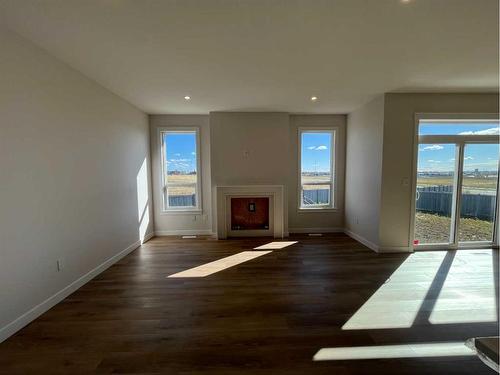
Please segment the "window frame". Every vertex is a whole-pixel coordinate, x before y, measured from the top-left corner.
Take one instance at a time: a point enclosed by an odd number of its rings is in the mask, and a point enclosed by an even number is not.
[[[161,199],[161,214],[176,214],[180,213],[184,214],[189,213],[201,213],[202,211],[201,169],[201,158],[200,135],[200,127],[162,127],[158,129],[158,137],[160,157],[160,189],[162,198]],[[167,173],[168,169],[165,163],[166,157],[166,146],[164,143],[164,135],[169,133],[180,134],[188,134],[193,133],[195,134],[196,156],[196,169],[197,167],[196,183],[186,184],[168,184]],[[169,207],[167,196],[168,185],[181,186],[195,186],[195,196],[196,206],[176,207]]]
[[[413,141],[413,154],[410,185],[411,189],[410,226],[408,241],[409,248],[414,251],[427,250],[439,250],[448,249],[452,250],[489,248],[499,246],[498,222],[500,215],[500,196],[497,196],[495,212],[495,221],[493,227],[493,239],[491,242],[487,241],[469,242],[459,242],[455,235],[458,228],[458,221],[454,224],[453,233],[451,233],[455,238],[454,243],[444,244],[421,244],[417,245],[413,244],[415,233],[416,196],[418,163],[418,153],[419,145],[424,142],[448,144],[455,144],[463,151],[465,144],[478,143],[499,143],[497,135],[419,135],[419,128],[420,122],[474,122],[500,121],[500,115],[496,113],[450,113],[414,112],[414,118]],[[456,185],[457,195],[463,186],[461,181]],[[462,165],[456,165],[456,178],[458,178],[458,170],[462,168]],[[497,192],[500,185],[500,181],[497,180]],[[499,164],[499,177],[500,175],[500,162]],[[461,164],[461,156],[459,160]]]
[[[337,139],[338,131],[338,127],[299,127],[298,130],[298,186],[298,205],[297,207],[299,212],[312,212],[319,211],[323,212],[330,211],[338,211],[337,200],[337,182],[336,184],[337,176],[337,162],[338,143]],[[302,135],[305,133],[331,133],[330,156],[330,160],[331,180],[329,181],[330,187],[330,203],[325,205],[303,206],[302,201],[303,192],[302,175]]]

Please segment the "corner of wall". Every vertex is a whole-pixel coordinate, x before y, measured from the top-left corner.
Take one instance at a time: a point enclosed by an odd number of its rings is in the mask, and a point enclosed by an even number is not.
[[[385,99],[384,95],[379,95],[349,114],[347,126],[346,173],[346,184],[345,213],[344,218],[346,233],[375,251],[379,251],[379,238],[381,195],[382,162],[383,144],[384,113]]]

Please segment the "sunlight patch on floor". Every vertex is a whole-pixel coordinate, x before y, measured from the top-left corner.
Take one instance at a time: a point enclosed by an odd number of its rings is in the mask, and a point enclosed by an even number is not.
[[[433,252],[419,252],[411,254],[388,279],[357,311],[343,326],[342,330],[369,329],[402,328],[411,327],[418,313],[430,287],[446,255],[445,251],[437,251]]]
[[[273,251],[244,251],[237,254],[230,256],[208,263],[177,273],[168,276],[168,278],[185,278],[204,277],[229,268],[272,252]]]
[[[457,252],[429,318],[429,322],[433,324],[471,323],[478,322],[494,322],[498,320],[495,292],[495,283],[493,250],[459,250]]]
[[[412,358],[435,357],[466,356],[474,356],[476,352],[465,346],[464,342],[448,342],[446,343],[422,343],[399,345],[369,346],[355,347],[322,348],[313,356],[313,361],[343,360],[389,359],[392,358]]]
[[[256,250],[275,250],[284,248],[292,245],[297,243],[299,241],[275,241],[253,248]]]

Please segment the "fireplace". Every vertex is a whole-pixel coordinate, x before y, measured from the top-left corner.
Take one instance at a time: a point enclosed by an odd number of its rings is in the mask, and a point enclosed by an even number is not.
[[[241,230],[269,230],[269,197],[248,197],[243,198],[239,197],[233,197],[231,200],[231,216],[230,225],[232,231]]]
[[[216,234],[218,239],[223,239],[231,237],[270,236],[276,238],[283,238],[285,231],[284,190],[282,185],[235,185],[231,186],[216,186],[215,203],[216,210],[215,221],[215,226]]]

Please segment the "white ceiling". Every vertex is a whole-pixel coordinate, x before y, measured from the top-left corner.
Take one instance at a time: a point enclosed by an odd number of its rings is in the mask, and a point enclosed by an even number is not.
[[[0,0],[0,23],[17,32],[148,113],[206,113],[210,111],[281,111],[313,113],[348,113],[377,94],[394,91],[489,92],[498,90],[498,0],[411,0],[407,5],[398,0],[56,0]],[[314,103],[308,99],[314,94],[320,99]],[[182,98],[189,94],[193,99],[188,102]]]

